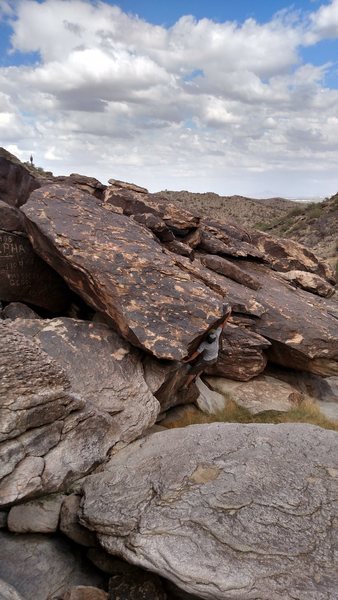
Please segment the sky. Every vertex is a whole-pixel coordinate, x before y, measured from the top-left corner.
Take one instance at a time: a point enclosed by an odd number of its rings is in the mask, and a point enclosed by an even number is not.
[[[113,178],[136,183],[152,191],[169,190],[211,191],[224,195],[239,194],[252,197],[312,198],[330,196],[338,191],[338,0],[296,0],[291,4],[282,0],[203,0],[122,0],[118,2],[74,0],[0,0],[0,144],[25,162],[33,154],[35,165],[58,174],[79,173],[96,177],[104,183]]]

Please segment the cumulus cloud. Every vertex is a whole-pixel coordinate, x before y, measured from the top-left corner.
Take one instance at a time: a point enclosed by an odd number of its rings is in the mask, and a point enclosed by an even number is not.
[[[105,2],[92,3],[82,0],[26,0],[16,3],[0,1],[0,15],[10,23],[13,31],[11,39],[12,66],[0,69],[0,132],[3,145],[18,148],[19,156],[32,152],[42,166],[57,173],[76,171],[94,175],[104,181],[110,177],[133,180],[152,189],[182,187],[226,193],[264,194],[268,189],[277,194],[300,195],[300,188],[313,193],[329,193],[327,187],[320,192],[321,185],[333,186],[338,145],[338,91],[325,86],[325,78],[332,64],[314,65],[302,61],[302,47],[316,44],[320,39],[338,37],[338,0],[322,6],[310,15],[280,13],[263,25],[250,18],[241,24],[230,22],[218,23],[206,18],[199,20],[184,15],[170,28],[156,26]],[[25,66],[16,63],[15,57],[34,52],[38,58],[34,63]]]

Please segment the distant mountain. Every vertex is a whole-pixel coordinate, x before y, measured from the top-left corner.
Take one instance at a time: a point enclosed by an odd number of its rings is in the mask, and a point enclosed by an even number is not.
[[[304,208],[304,202],[288,200],[283,198],[254,199],[238,195],[228,196],[220,196],[215,193],[194,193],[186,191],[170,191],[166,190],[153,195],[158,196],[180,205],[181,207],[193,212],[210,217],[222,220],[231,218],[235,220],[240,224],[244,226],[259,228],[276,222],[291,210],[300,207]]]
[[[260,228],[279,237],[284,237],[291,238],[300,243],[310,248],[320,257],[324,258],[333,265],[336,265],[338,260],[338,193],[333,196],[323,201],[295,207],[282,217],[273,223],[267,222]]]

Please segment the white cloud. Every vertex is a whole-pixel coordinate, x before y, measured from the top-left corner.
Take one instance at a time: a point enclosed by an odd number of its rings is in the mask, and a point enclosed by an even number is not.
[[[338,0],[320,8],[306,19],[284,12],[262,25],[250,18],[242,24],[230,22],[221,23],[185,16],[169,29],[153,25],[104,2],[91,3],[80,0],[24,0],[17,4],[1,2],[0,9],[12,21],[12,52],[39,52],[40,60],[35,65],[0,68],[0,131],[3,144],[18,147],[20,157],[32,152],[36,163],[56,173],[80,172],[95,176],[104,181],[110,177],[133,180],[152,189],[182,187],[231,193],[260,194],[275,184],[275,194],[305,195],[298,187],[309,188],[309,194],[326,194],[337,179],[335,174],[338,148],[338,91],[325,87],[325,76],[331,64],[317,66],[301,63],[301,47],[336,34],[333,25],[337,14]],[[320,173],[314,182],[312,175]]]

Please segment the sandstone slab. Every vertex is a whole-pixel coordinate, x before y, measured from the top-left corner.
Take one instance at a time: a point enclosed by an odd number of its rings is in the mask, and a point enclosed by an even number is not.
[[[29,201],[22,209],[26,216],[25,225],[35,250],[60,273],[70,286],[92,306],[110,317],[118,331],[133,344],[146,350],[158,357],[176,360],[188,354],[190,345],[212,324],[222,316],[222,297],[212,292],[202,283],[193,279],[174,264],[173,254],[163,253],[162,248],[150,232],[124,215],[117,214],[99,203],[97,199],[74,188],[53,185],[42,188],[31,195]]]
[[[335,597],[338,588],[337,539],[336,533],[338,484],[338,436],[336,432],[302,424],[286,425],[245,425],[216,423],[161,432],[134,442],[111,459],[102,473],[88,477],[84,486],[83,523],[98,534],[102,546],[110,553],[117,554],[132,563],[162,575],[184,590],[206,600],[253,600],[290,599],[324,600]]]

